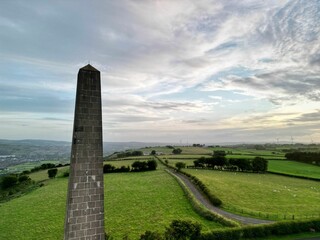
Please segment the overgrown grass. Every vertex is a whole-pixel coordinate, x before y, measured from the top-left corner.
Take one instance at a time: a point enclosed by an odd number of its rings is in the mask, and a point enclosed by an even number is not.
[[[320,196],[320,188],[319,183],[314,181],[281,176],[270,174],[241,173],[237,172],[224,172],[208,170],[203,170],[185,169],[185,171],[197,177],[209,188],[211,192],[222,200],[224,208],[230,211],[241,213],[243,209],[247,213],[253,213],[256,215],[260,212],[265,214],[276,215],[281,219],[284,215],[289,216],[295,215],[295,219],[315,216],[320,214],[320,206],[319,202]]]
[[[213,229],[223,227],[219,224],[208,221],[196,214],[177,182],[169,174],[162,170],[152,171],[154,172],[105,174],[105,207],[106,231],[117,239],[122,239],[123,236],[128,235],[132,239],[136,239],[147,230],[158,231],[162,232],[170,224],[173,219],[178,219],[195,221],[201,223],[205,232]],[[63,239],[63,233],[67,186],[67,178],[57,178],[46,181],[44,186],[24,196],[17,198],[5,203],[0,204],[0,239],[23,239],[27,240],[36,239]],[[40,180],[47,179],[47,170],[29,175],[35,179]]]
[[[268,167],[268,171],[287,174],[297,176],[309,177],[313,178],[320,179],[320,167],[314,165],[303,163],[292,161],[269,161]]]

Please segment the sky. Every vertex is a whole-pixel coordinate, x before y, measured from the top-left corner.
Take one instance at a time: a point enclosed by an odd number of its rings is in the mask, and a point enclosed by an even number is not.
[[[104,141],[121,142],[129,141],[186,143],[265,142],[271,143],[284,141],[291,142],[320,143],[320,0],[196,0],[105,0],[67,0],[46,1],[38,0],[2,0],[0,7],[0,139],[42,139],[71,141],[73,123],[77,74],[79,69],[89,63],[101,72],[102,89]]]

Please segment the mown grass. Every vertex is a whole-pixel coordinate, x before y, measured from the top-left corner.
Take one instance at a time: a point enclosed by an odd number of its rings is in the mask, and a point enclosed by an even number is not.
[[[207,221],[195,213],[179,185],[169,174],[162,170],[140,173],[114,173],[105,175],[105,209],[106,231],[116,239],[122,239],[126,234],[132,239],[136,239],[147,230],[158,231],[163,232],[173,219],[180,219],[196,221],[202,224],[205,232],[222,226],[214,222]],[[0,239],[23,239],[27,240],[36,239],[63,239],[63,231],[66,201],[67,183],[67,178],[58,178],[45,181],[45,185],[26,195],[7,202],[0,205]],[[33,179],[42,180],[47,179],[47,175],[46,171],[42,171],[30,175]]]
[[[222,200],[224,208],[230,211],[241,213],[242,209],[249,214],[251,212],[257,214],[260,212],[272,215],[278,215],[279,217],[295,215],[295,218],[305,218],[306,215],[310,217],[315,215],[319,216],[320,212],[320,206],[319,202],[320,196],[320,187],[318,182],[307,180],[269,174],[240,173],[238,172],[225,172],[209,170],[205,170],[185,169],[185,171],[197,177],[209,188],[212,193]]]
[[[272,161],[270,160],[268,164],[268,171],[279,173],[289,174],[290,175],[308,177],[313,178],[320,179],[320,167],[314,165],[303,163],[292,161],[275,161],[277,160]]]

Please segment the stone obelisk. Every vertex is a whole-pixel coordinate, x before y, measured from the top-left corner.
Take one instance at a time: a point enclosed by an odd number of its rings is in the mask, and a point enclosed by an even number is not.
[[[72,147],[67,200],[67,206],[65,224],[65,231],[64,240],[104,240],[104,195],[103,172],[103,155],[102,122],[101,91],[100,72],[89,64],[79,70],[77,84],[77,88],[72,143]]]

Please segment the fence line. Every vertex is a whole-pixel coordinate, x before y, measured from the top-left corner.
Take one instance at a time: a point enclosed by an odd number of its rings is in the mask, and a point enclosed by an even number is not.
[[[238,213],[249,216],[256,217],[264,219],[277,220],[295,220],[299,219],[300,220],[305,219],[320,218],[320,211],[319,213],[309,214],[291,214],[275,213],[271,213],[257,212],[244,209],[235,207],[227,207],[229,208],[225,208],[225,210],[230,211],[236,213]]]

